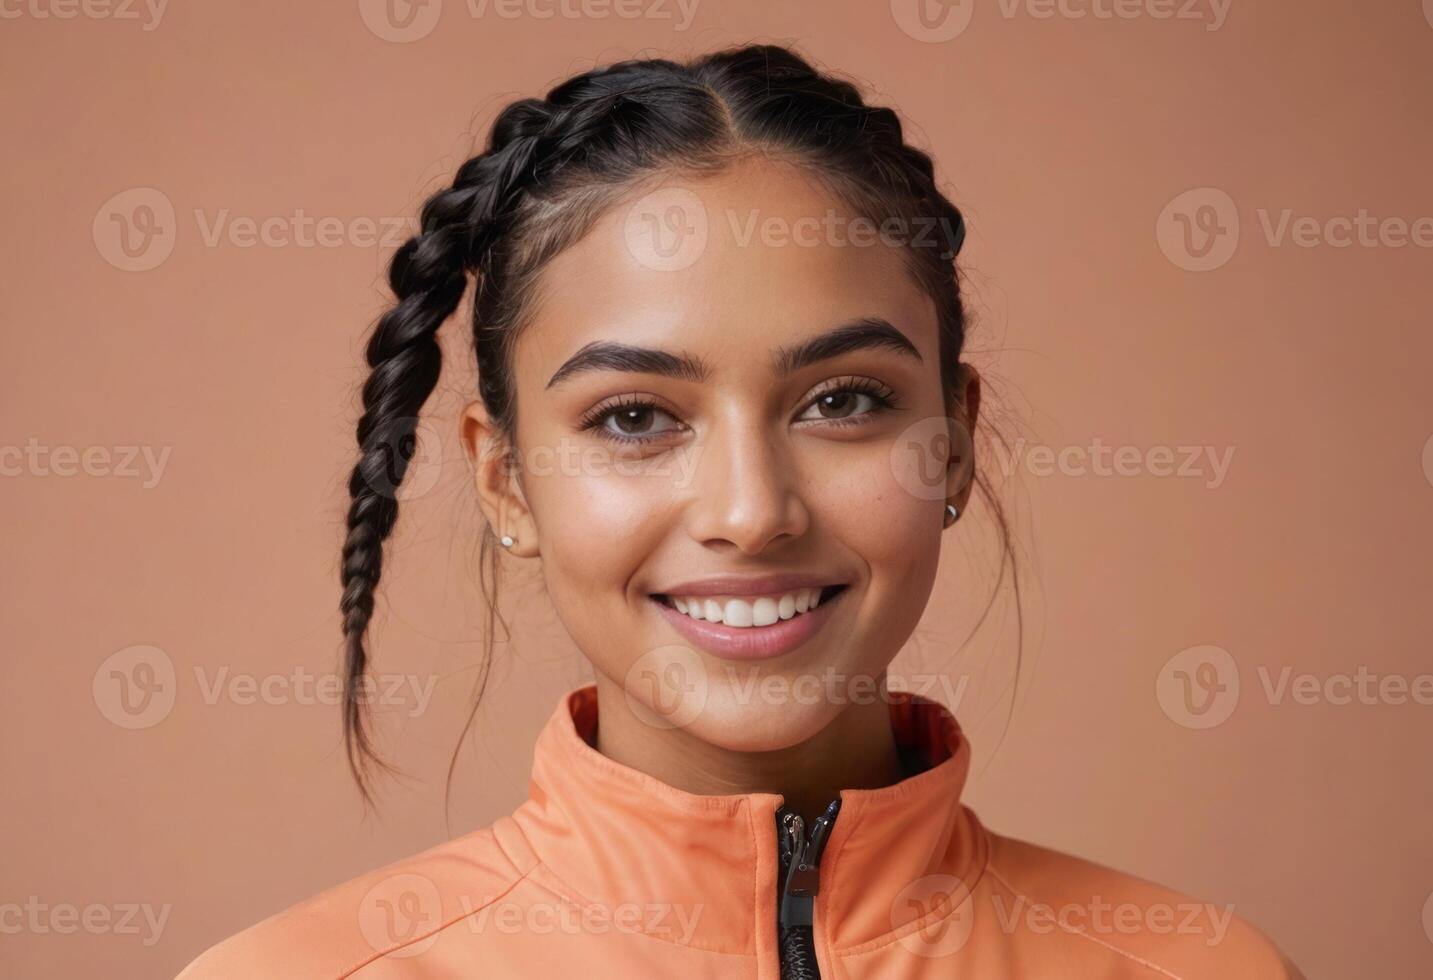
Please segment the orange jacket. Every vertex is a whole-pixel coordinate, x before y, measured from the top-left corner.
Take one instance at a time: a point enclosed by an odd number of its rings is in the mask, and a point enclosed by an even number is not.
[[[707,797],[686,793],[601,755],[587,742],[596,725],[596,686],[588,685],[565,694],[537,741],[528,801],[496,824],[347,882],[257,924],[208,950],[180,974],[180,980],[275,980],[279,978],[566,978],[572,980],[671,978],[944,978],[1297,978],[1301,975],[1262,934],[1230,910],[1079,859],[989,832],[959,800],[970,762],[969,743],[945,707],[915,695],[891,692],[890,712],[897,740],[926,758],[931,767],[886,788],[842,791],[830,828],[809,832],[782,825],[781,796],[763,793]],[[806,853],[789,882],[780,872],[791,846]],[[777,921],[784,890],[788,928]]]

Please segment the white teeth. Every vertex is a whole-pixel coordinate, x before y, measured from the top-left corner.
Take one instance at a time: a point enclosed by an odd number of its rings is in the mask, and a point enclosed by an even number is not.
[[[752,626],[769,626],[779,621],[777,601],[770,598],[763,597],[757,599],[752,605]]]
[[[768,626],[815,608],[820,602],[820,588],[802,588],[776,596],[762,596],[751,600],[731,598],[723,602],[711,598],[688,596],[670,596],[671,602],[678,611],[692,618],[738,627],[757,627]]]
[[[737,627],[749,627],[754,625],[754,613],[752,604],[746,601],[738,599],[731,599],[726,602],[723,608],[722,622],[727,625]]]

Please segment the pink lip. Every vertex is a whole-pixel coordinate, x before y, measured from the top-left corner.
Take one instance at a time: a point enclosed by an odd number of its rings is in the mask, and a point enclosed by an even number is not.
[[[778,594],[811,587],[822,588],[828,586],[846,583],[828,576],[802,573],[781,573],[755,576],[721,575],[674,584],[655,591],[661,594],[682,596],[703,595],[757,596]]]
[[[810,639],[829,618],[829,606],[845,593],[840,594],[824,601],[813,610],[765,627],[733,627],[704,620],[696,620],[655,599],[651,599],[670,624],[692,644],[720,658],[735,660],[767,659],[785,654]],[[732,594],[728,587],[706,593],[681,593],[686,594]]]

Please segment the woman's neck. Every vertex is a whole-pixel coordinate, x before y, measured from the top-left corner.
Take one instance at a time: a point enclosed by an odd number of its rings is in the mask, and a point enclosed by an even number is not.
[[[597,750],[616,762],[645,773],[682,791],[702,795],[726,795],[762,792],[783,795],[786,806],[810,822],[843,789],[874,789],[897,782],[911,774],[893,737],[888,706],[884,698],[867,699],[847,705],[833,721],[809,739],[783,749],[759,752],[733,751],[716,746],[682,728],[657,728],[632,713],[622,688],[599,674],[597,678],[598,706]]]

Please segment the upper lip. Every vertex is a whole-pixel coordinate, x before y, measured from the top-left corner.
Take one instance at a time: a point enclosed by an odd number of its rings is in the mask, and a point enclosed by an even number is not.
[[[741,575],[721,575],[683,582],[666,587],[655,594],[675,596],[746,595],[754,596],[779,594],[805,588],[846,584],[826,575],[802,573],[780,573],[755,576]]]

